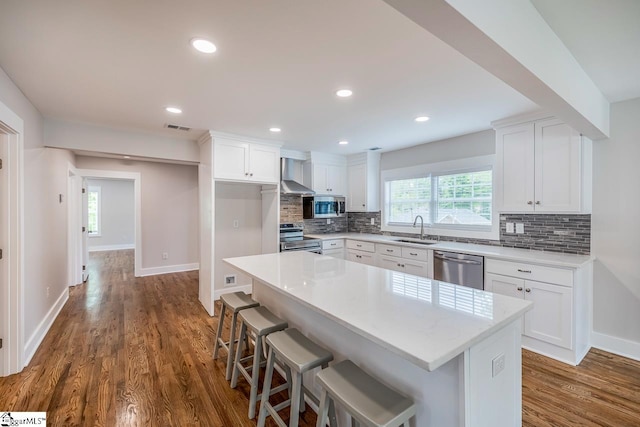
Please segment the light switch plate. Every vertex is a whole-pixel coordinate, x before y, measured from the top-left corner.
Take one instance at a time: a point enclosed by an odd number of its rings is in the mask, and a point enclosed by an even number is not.
[[[375,225],[375,219],[373,218],[370,219],[370,224],[373,225]]]
[[[504,354],[500,354],[492,360],[492,377],[496,377],[499,373],[503,371],[505,367],[505,356]]]
[[[513,234],[515,231],[514,227],[514,223],[510,222],[507,222],[506,225],[506,233],[511,234]]]
[[[516,234],[523,234],[524,232],[524,224],[522,223],[516,223]]]

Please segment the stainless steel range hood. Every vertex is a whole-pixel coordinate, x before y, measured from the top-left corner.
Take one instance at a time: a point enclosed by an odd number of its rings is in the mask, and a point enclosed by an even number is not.
[[[297,182],[293,179],[293,175],[294,159],[286,158],[281,158],[281,193],[286,194],[311,195],[315,194],[314,191]]]

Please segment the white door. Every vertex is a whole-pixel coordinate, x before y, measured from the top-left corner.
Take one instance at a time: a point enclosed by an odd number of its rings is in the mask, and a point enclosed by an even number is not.
[[[329,186],[328,177],[328,166],[320,164],[313,164],[313,189],[316,193],[321,194],[330,194],[331,190]]]
[[[578,212],[580,208],[581,150],[581,139],[580,134],[568,125],[557,119],[551,119],[535,123],[535,212]]]
[[[9,332],[6,328],[9,322],[9,312],[8,285],[6,263],[4,259],[8,254],[4,252],[6,250],[8,241],[7,236],[8,219],[6,213],[6,203],[8,191],[7,185],[6,172],[7,165],[4,165],[0,170],[0,248],[3,252],[0,262],[0,338],[7,337]],[[0,133],[0,158],[4,162],[7,158],[8,139],[6,135]],[[0,354],[0,376],[5,375],[5,347],[9,344],[4,341]]]
[[[524,292],[525,280],[506,276],[498,275],[490,273],[485,273],[485,291],[521,299],[524,298]],[[524,334],[525,324],[524,316],[521,321],[521,330]],[[535,305],[533,309],[535,310]]]
[[[88,184],[86,178],[82,178],[82,226],[81,230],[82,246],[82,281],[85,282],[88,278],[88,262],[89,258],[88,241]]]
[[[497,157],[496,162],[496,178],[497,187],[496,202],[499,211],[510,212],[525,212],[534,211],[534,123],[528,123],[496,130],[497,145],[496,150]]]
[[[346,173],[346,166],[336,166],[332,165],[327,167],[327,181],[331,194],[336,195],[344,196],[347,192]]]
[[[569,349],[573,348],[571,328],[572,328],[571,316],[572,310],[572,288],[533,281],[525,281],[525,299],[534,302],[534,308],[525,314],[525,323],[524,334],[537,339]]]

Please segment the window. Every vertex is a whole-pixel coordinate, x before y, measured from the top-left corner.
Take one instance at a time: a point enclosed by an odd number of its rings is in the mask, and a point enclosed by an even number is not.
[[[383,211],[383,231],[389,231],[413,233],[418,231],[412,227],[417,214],[422,216],[427,234],[482,238],[498,238],[498,226],[493,210],[492,156],[479,158],[389,171],[383,171],[384,196]]]
[[[88,193],[88,236],[100,236],[101,234],[100,220],[101,204],[101,187],[97,186],[89,186]]]

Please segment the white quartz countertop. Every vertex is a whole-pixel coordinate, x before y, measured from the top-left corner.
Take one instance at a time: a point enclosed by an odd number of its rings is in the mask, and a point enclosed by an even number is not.
[[[552,266],[577,268],[595,260],[592,255],[577,255],[535,250],[521,249],[487,245],[451,242],[442,241],[427,245],[417,243],[413,244],[397,241],[401,239],[413,240],[405,237],[359,233],[330,233],[328,234],[305,234],[305,236],[324,240],[339,239],[351,239],[371,242],[424,248],[429,249],[448,251],[479,255],[491,258],[520,262],[537,263]]]
[[[354,332],[384,347],[415,364],[429,371],[436,369],[521,316],[532,307],[532,302],[438,281],[303,251],[288,252],[223,259],[226,263],[247,274],[295,301],[333,320]]]

